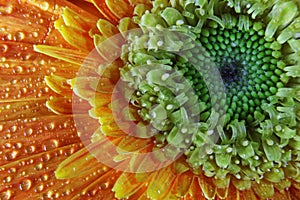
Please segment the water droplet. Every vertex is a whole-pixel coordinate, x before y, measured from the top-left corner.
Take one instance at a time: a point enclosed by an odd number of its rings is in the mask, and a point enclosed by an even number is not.
[[[43,149],[46,151],[48,151],[57,147],[58,147],[58,141],[54,139],[50,139],[52,140],[47,140],[43,145]]]
[[[0,199],[6,200],[10,200],[11,199],[13,195],[11,190],[7,189],[9,190],[6,190],[0,193]]]
[[[45,162],[50,160],[51,157],[50,154],[45,154],[41,156],[41,161]]]
[[[15,125],[11,127],[10,130],[12,133],[16,132],[17,130],[17,126]]]
[[[27,129],[26,129],[24,133],[24,136],[28,136],[32,135],[33,131],[33,129],[31,128]]]
[[[40,192],[43,191],[44,187],[44,186],[45,185],[41,184],[37,186],[35,190],[36,192]]]
[[[21,66],[17,66],[13,68],[13,72],[19,74],[17,73],[22,73],[23,72],[23,68]]]
[[[41,179],[42,181],[46,181],[50,178],[49,177],[47,174],[43,174],[45,175],[42,175]]]
[[[11,176],[8,176],[4,178],[4,182],[7,183],[11,182],[12,178]]]
[[[11,148],[12,144],[10,143],[5,143],[4,146],[4,148],[9,149]]]
[[[26,94],[27,92],[27,88],[21,88],[20,91],[22,94]]]
[[[17,149],[21,149],[23,145],[21,145],[23,144],[19,142],[17,143],[13,146]]]
[[[32,186],[32,181],[30,179],[26,179],[24,180],[20,183],[19,187],[21,191],[28,191]]]
[[[18,153],[18,152],[14,150],[15,151],[7,152],[5,155],[5,160],[11,161],[12,160],[13,160],[17,157]]]
[[[49,3],[45,1],[46,2],[43,2],[40,4],[40,8],[45,11],[47,11],[48,10],[50,5],[49,4]]]
[[[49,123],[46,125],[44,127],[45,130],[53,130],[55,128],[55,124],[56,123],[52,122],[50,123]]]
[[[35,146],[31,145],[29,147],[28,145],[25,149],[25,153],[30,154],[34,153],[36,149]]]
[[[18,41],[20,41],[24,39],[25,38],[25,34],[22,32],[16,32],[15,36],[15,40]]]
[[[42,169],[43,169],[43,163],[37,163],[39,164],[35,165],[34,169],[38,171]]]
[[[38,38],[38,32],[32,32],[32,36],[36,38],[37,36]],[[43,23],[43,19],[40,19],[39,22],[42,23]]]
[[[15,168],[10,168],[8,171],[8,173],[16,173],[17,169]]]
[[[5,44],[2,44],[0,47],[0,52],[4,53],[7,52],[8,48],[9,47]]]
[[[54,194],[55,193],[51,190],[50,189],[47,193],[47,197],[50,198],[52,198]]]

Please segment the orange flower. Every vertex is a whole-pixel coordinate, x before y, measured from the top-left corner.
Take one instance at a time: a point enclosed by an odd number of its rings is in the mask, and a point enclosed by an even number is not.
[[[299,52],[299,4],[295,1],[270,1],[265,4],[261,1],[215,1],[119,0],[53,1],[25,0],[19,1],[0,2],[1,57],[0,72],[0,136],[1,140],[0,155],[0,199],[201,199],[297,199],[299,195],[299,125],[299,61],[295,61]],[[218,85],[217,79],[205,78],[214,68],[199,68],[205,71],[197,75],[194,69],[198,63],[211,64],[209,56],[216,55],[214,62],[221,66],[219,75],[225,83]],[[248,77],[247,87],[251,85],[251,77],[256,82],[249,93],[242,94],[231,92],[245,85],[232,85],[251,72],[255,75]],[[228,104],[218,95],[221,87],[232,103]],[[263,68],[265,76],[252,72],[261,70],[254,68],[244,72],[253,65]],[[217,106],[213,103],[214,95],[224,103]],[[225,56],[219,49],[234,48]],[[242,40],[237,32],[241,32],[251,38]],[[237,48],[244,53],[244,47],[248,54],[234,53]],[[260,57],[264,60],[266,65],[260,64]],[[263,46],[259,53],[251,53],[259,49]],[[226,112],[219,108],[223,105]],[[251,63],[247,66],[243,61]]]

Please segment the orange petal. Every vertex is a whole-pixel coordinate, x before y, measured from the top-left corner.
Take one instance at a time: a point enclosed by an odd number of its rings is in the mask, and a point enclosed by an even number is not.
[[[193,182],[192,182],[189,193],[191,197],[190,199],[192,199],[205,200],[205,196],[204,198],[202,190],[199,184],[199,177],[195,176],[194,177]]]
[[[21,200],[28,199],[27,197],[30,197],[30,199],[38,199],[42,196],[47,196],[54,197],[56,192],[60,196],[68,190],[70,191],[70,187],[74,190],[68,194],[71,195],[75,195],[76,189],[79,185],[75,183],[71,186],[68,184],[68,181],[60,181],[56,179],[54,175],[54,171],[59,163],[64,159],[74,152],[81,148],[82,148],[81,144],[73,144],[66,146],[52,149],[52,150],[33,155],[25,158],[16,162],[11,162],[8,164],[0,166],[0,181],[1,179],[0,195],[1,199],[7,199],[7,195],[9,195],[11,199]],[[80,182],[83,180],[76,180]]]
[[[20,119],[9,121],[0,122],[0,133],[1,141],[0,152],[2,152],[0,158],[0,165],[7,164],[7,163],[17,161],[40,153],[71,144],[80,142],[80,140],[77,136],[72,116],[43,115],[43,117],[28,118]]]
[[[40,3],[41,6],[37,6],[30,4],[25,1],[1,1],[2,5],[4,2],[4,5],[6,12],[2,13],[1,11],[0,23],[2,27],[6,27],[0,33],[1,40],[6,40],[22,42],[27,43],[43,43],[43,42],[49,31],[50,24],[57,17],[53,15],[54,2],[50,2],[44,1],[44,4]],[[49,10],[51,12],[45,12],[45,10]]]
[[[29,118],[33,118],[39,116],[45,116],[54,114],[52,113],[51,113],[45,105],[46,103],[46,99],[44,98],[37,99],[39,98],[35,99],[24,99],[18,100],[0,101],[0,121],[5,121],[19,119]]]
[[[243,199],[247,200],[249,199],[253,200],[256,200],[260,198],[257,198],[253,190],[251,189],[249,190],[245,190],[240,192],[241,198],[241,199],[245,200]]]
[[[112,192],[112,188],[114,185],[117,178],[123,173],[112,169],[102,175],[97,175],[93,177],[97,178],[95,181],[84,187],[81,188],[85,188],[77,193],[81,195],[78,195],[71,199],[73,200],[78,199],[84,199],[82,200],[91,199],[114,199],[114,193]]]
[[[276,191],[273,198],[275,200],[292,200],[290,195],[289,191],[280,191],[282,192]]]
[[[295,200],[299,198],[300,194],[300,189],[293,187],[291,187],[291,189],[290,187],[288,191],[291,198],[292,200],[296,199]]]
[[[57,47],[44,45],[36,45],[35,44],[34,49],[36,52],[39,52],[52,57],[55,58],[74,64],[71,69],[73,68],[77,70],[77,72],[79,68],[85,61],[87,65],[95,66],[100,62],[96,60],[98,59],[96,58],[88,57],[88,54],[85,52],[81,52],[77,50],[75,50],[64,48]]]

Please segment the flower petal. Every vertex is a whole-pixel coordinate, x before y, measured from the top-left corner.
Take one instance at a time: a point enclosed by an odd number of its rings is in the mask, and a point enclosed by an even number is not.
[[[269,183],[265,181],[261,181],[258,185],[258,183],[253,183],[252,186],[253,190],[259,197],[264,198],[269,198],[273,196],[275,192],[274,187],[272,183]]]
[[[142,187],[144,183],[142,182],[138,182],[136,179],[136,175],[133,173],[123,173],[118,179],[115,184],[113,188],[114,193],[115,191],[115,196],[120,199],[122,198],[126,198],[132,195],[136,192]]]
[[[75,177],[87,174],[93,172],[96,167],[98,168],[101,166],[103,167],[103,171],[107,171],[108,169],[107,167],[102,164],[93,156],[90,153],[87,148],[84,148],[69,157],[61,163],[59,165],[55,173],[57,179],[66,179]]]
[[[156,199],[158,199],[162,197],[168,190],[176,176],[172,171],[172,170],[170,166],[168,166],[156,172],[155,173],[148,186],[147,193],[149,198]]]

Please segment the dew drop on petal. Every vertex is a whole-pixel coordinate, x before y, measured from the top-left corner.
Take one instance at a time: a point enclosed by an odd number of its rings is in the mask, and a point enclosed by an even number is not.
[[[0,52],[5,53],[8,51],[8,46],[5,44],[1,44],[0,47]]]
[[[34,31],[36,32],[32,32],[32,36],[36,38],[38,37],[38,32]],[[40,19],[39,22],[42,23],[43,23],[43,19]]]
[[[19,185],[19,189],[22,191],[28,191],[32,186],[32,181],[30,179],[26,179],[22,181]]]
[[[37,163],[39,164],[35,165],[34,169],[37,171],[42,170],[44,166],[43,163]]]
[[[23,67],[19,66],[17,66],[13,68],[13,73],[18,74],[22,73],[23,71]]]
[[[4,182],[7,183],[11,182],[12,178],[11,176],[8,176],[4,178]]]
[[[45,1],[40,4],[40,8],[45,11],[47,11],[48,10],[50,5],[49,4],[49,3]]]
[[[16,132],[17,130],[17,126],[15,125],[11,127],[10,130],[12,133]]]
[[[25,153],[27,154],[31,154],[34,153],[36,149],[35,146],[31,145],[29,147],[28,145],[25,149]]]
[[[44,189],[44,184],[41,184],[37,186],[35,190],[37,192],[42,192]]]
[[[29,128],[25,130],[24,135],[24,136],[28,136],[32,135],[33,131],[33,129],[31,128]]]
[[[41,161],[45,162],[50,160],[51,157],[50,154],[45,154],[41,156]]]
[[[44,151],[48,151],[57,147],[58,147],[58,141],[54,139],[50,139],[52,140],[47,140],[43,145],[43,149]]]
[[[18,155],[18,151],[14,150],[15,151],[7,152],[5,155],[5,160],[9,161],[14,160],[17,156]]]
[[[11,173],[12,174],[17,172],[17,170],[14,166],[12,169],[11,167],[8,171],[8,173]]]
[[[47,174],[43,174],[45,175],[42,175],[41,180],[45,182],[46,181],[50,178],[49,177]]]
[[[21,149],[23,145],[21,145],[23,144],[19,142],[17,143],[13,146],[17,149]]]
[[[7,200],[8,200],[12,199],[13,195],[12,191],[8,189],[9,190],[6,190],[0,193],[0,199]]]
[[[14,39],[17,41],[21,41],[25,38],[25,34],[22,32],[16,32]]]

